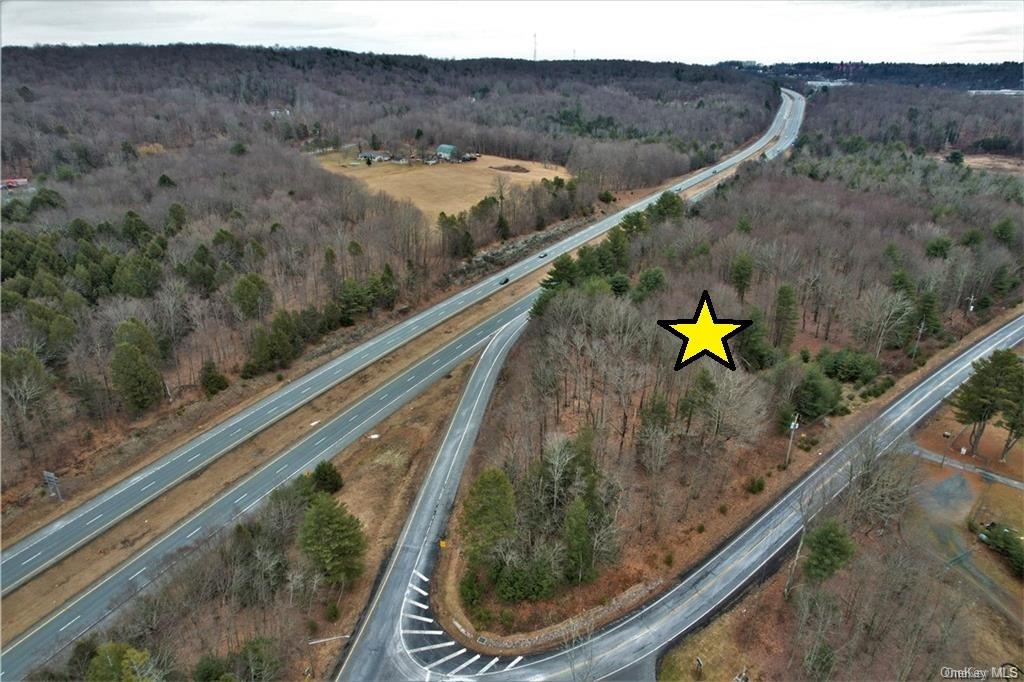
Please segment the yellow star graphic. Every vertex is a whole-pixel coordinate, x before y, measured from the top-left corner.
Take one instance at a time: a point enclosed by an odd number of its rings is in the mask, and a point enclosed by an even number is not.
[[[718,362],[731,370],[735,371],[736,367],[726,340],[751,325],[751,320],[744,320],[717,318],[709,295],[706,289],[702,294],[694,317],[689,319],[657,320],[659,325],[684,341],[675,364],[675,370],[679,370],[702,356],[706,356]]]

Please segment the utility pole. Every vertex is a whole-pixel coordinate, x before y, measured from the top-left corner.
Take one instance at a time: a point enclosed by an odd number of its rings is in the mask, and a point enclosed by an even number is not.
[[[785,462],[785,466],[787,469],[790,462],[791,452],[796,432],[799,427],[799,414],[796,413],[789,427],[790,433]]]
[[[923,319],[919,325],[918,331],[917,338],[915,343],[913,356],[916,360],[919,350],[919,346],[921,338],[925,329],[925,323]]]
[[[974,305],[975,297],[973,293],[972,293],[969,298],[968,312],[973,312],[974,310]]]

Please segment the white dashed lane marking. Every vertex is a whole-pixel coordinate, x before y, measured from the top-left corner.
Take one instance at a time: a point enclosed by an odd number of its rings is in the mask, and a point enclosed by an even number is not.
[[[76,616],[58,630],[62,633],[66,628],[70,627],[73,623],[80,619],[81,615],[77,615],[79,616]]]

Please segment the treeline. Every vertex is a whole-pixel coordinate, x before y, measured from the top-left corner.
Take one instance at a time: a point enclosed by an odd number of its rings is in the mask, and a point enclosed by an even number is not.
[[[393,149],[408,143],[430,148],[442,143],[504,156],[549,161],[568,166],[574,175],[601,174],[611,186],[646,186],[712,159],[768,126],[775,102],[770,85],[759,79],[727,68],[617,61],[538,62],[494,59],[460,61],[352,53],[326,49],[250,48],[212,45],[3,48],[7,74],[3,86],[3,174],[78,173],[117,162],[123,155],[122,146],[179,148],[224,135],[246,142],[270,138],[315,149],[353,142]],[[62,103],[71,101],[78,105],[70,112]]]
[[[155,588],[136,596],[108,630],[77,641],[68,658],[60,664],[33,672],[31,679],[88,681],[186,679],[201,681],[238,680],[270,681],[294,677],[308,661],[309,649],[299,633],[315,636],[320,627],[340,619],[339,604],[347,586],[361,575],[367,542],[360,521],[331,496],[344,485],[338,470],[329,462],[320,462],[313,472],[272,493],[255,514],[173,567]]]
[[[797,74],[808,78],[823,79],[845,79],[858,83],[891,84],[920,87],[944,88],[954,90],[995,90],[1004,89],[1017,90],[1024,89],[1023,64],[1019,62],[1010,62],[983,64],[948,63],[932,64],[890,63],[852,63],[804,62],[776,64],[768,67],[768,71],[778,76]]]
[[[469,258],[481,246],[543,229],[551,223],[575,216],[590,214],[602,188],[591,178],[566,180],[557,176],[528,186],[506,185],[499,176],[494,193],[486,197],[466,211],[450,215],[440,212],[437,222],[444,254],[452,258]],[[611,195],[604,189],[603,198],[611,200]]]
[[[744,169],[704,203],[688,207],[669,193],[644,212],[628,214],[600,245],[555,259],[533,311],[534,319],[510,360],[506,383],[499,387],[480,439],[488,463],[502,469],[516,495],[549,454],[546,444],[555,433],[585,434],[599,474],[635,497],[619,507],[613,531],[619,548],[703,533],[710,509],[727,515],[730,495],[758,495],[774,469],[786,469],[789,458],[767,461],[758,446],[766,433],[784,434],[796,417],[803,430],[796,447],[810,452],[817,443],[815,426],[831,415],[841,415],[887,392],[895,380],[986,318],[995,307],[1019,301],[1022,265],[1012,254],[1021,246],[1020,183],[913,156],[903,148],[870,146],[858,152],[821,156],[805,146],[788,161]],[[720,315],[754,320],[733,344],[740,369],[732,373],[716,366],[672,372],[679,344],[652,321],[689,314],[703,289],[709,290]],[[522,599],[541,599],[548,591],[523,595],[497,588],[501,573],[492,562],[472,574],[477,577],[461,594],[475,618]],[[547,584],[564,585],[564,563],[548,564]],[[517,622],[525,611],[513,610],[506,620]],[[526,523],[517,509],[515,529]]]
[[[813,144],[826,156],[833,148],[846,153],[862,151],[869,144],[902,143],[919,154],[953,148],[971,152],[1016,155],[1024,154],[1024,133],[1019,126],[1022,96],[983,96],[942,89],[883,85],[866,85],[826,89],[809,95],[806,120],[800,141]]]

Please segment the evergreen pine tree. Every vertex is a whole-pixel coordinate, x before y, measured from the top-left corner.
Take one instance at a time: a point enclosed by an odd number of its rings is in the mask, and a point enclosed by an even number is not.
[[[359,576],[363,570],[363,559],[367,544],[360,520],[350,514],[343,504],[336,503],[328,494],[320,492],[314,496],[299,528],[299,545],[326,577],[328,582],[335,585],[343,585]]]
[[[795,290],[789,284],[784,284],[778,287],[773,315],[772,334],[772,344],[787,354],[796,333],[796,326],[798,317]]]

